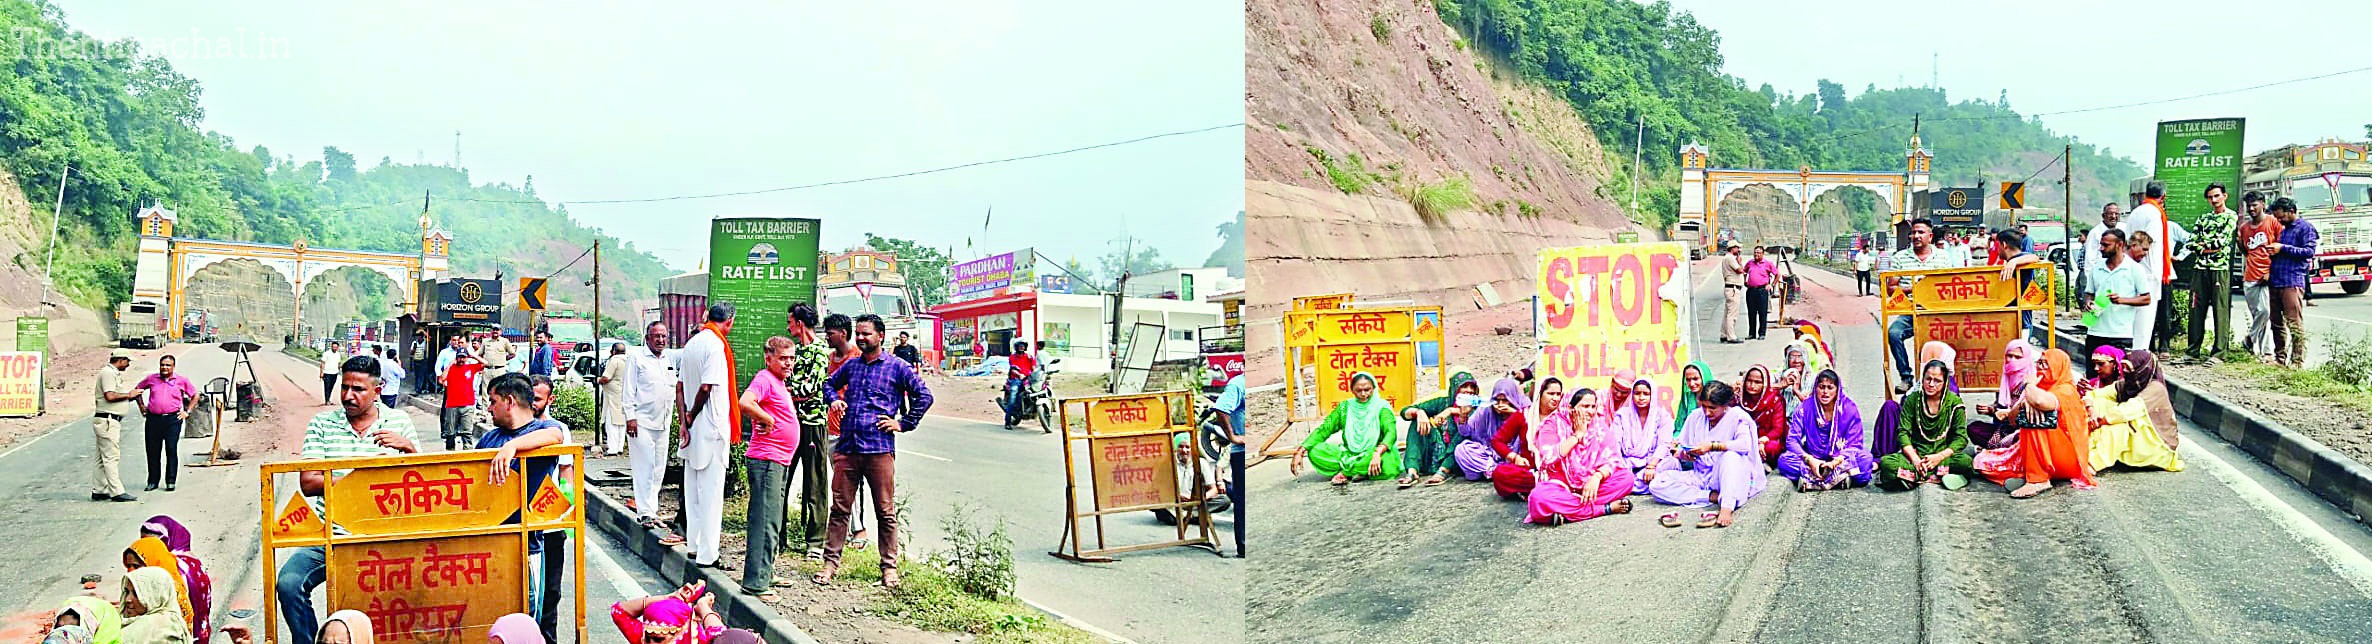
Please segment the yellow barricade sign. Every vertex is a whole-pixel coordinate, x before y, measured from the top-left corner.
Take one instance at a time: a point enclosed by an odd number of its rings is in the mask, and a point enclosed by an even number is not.
[[[1177,546],[1199,547],[1218,553],[1218,543],[1209,514],[1202,510],[1215,473],[1206,472],[1203,459],[1185,447],[1198,430],[1191,424],[1196,415],[1188,393],[1175,391],[1064,399],[1060,406],[1060,425],[1064,430],[1063,451],[1066,476],[1066,518],[1063,535],[1052,556],[1079,562],[1109,562],[1112,554]],[[1103,516],[1163,509],[1177,517],[1173,539],[1153,543],[1108,545]],[[1093,547],[1087,546],[1086,533],[1093,528]]]
[[[1296,297],[1291,300],[1289,310],[1297,311],[1304,310],[1320,310],[1341,308],[1348,305],[1355,295],[1347,293]]]
[[[1352,398],[1351,381],[1356,373],[1365,372],[1375,377],[1379,394],[1398,407],[1414,403],[1416,389],[1416,348],[1412,342],[1330,345],[1316,347],[1316,386],[1319,409],[1329,413],[1340,402]]]
[[[2011,341],[2026,336],[2026,320],[2031,317],[2036,324],[2048,324],[2055,312],[2053,295],[2058,288],[2057,273],[2049,262],[2023,265],[2018,276],[2004,280],[1999,265],[1880,273],[1881,286],[1888,291],[1881,304],[1881,332],[1897,317],[1911,316],[1913,333],[1905,352],[1913,355],[1929,341],[1944,342],[1955,350],[1953,373],[1964,394],[1998,390],[2003,352]],[[2040,349],[2056,348],[2056,333],[2048,333]],[[1900,279],[1916,279],[1907,290],[1895,287]],[[1882,353],[1892,368],[1890,350]],[[1889,378],[1894,377],[1893,368],[1885,369]]]
[[[516,455],[515,468],[500,486],[489,482],[493,450],[281,462],[262,465],[264,579],[277,578],[278,548],[319,547],[324,550],[327,596],[323,605],[360,610],[370,617],[379,642],[484,642],[492,623],[501,616],[528,611],[529,581],[542,570],[530,565],[529,543],[545,530],[581,530],[584,516],[560,491],[560,484],[584,490],[581,475],[558,481],[561,470],[549,464],[562,455],[582,459],[582,448],[566,444]],[[582,544],[548,550],[544,556],[566,557],[575,574],[575,642],[587,641]],[[275,509],[276,477],[294,477],[310,472],[326,475],[317,507],[300,491]],[[266,592],[264,642],[276,642],[279,634],[277,598]],[[553,474],[531,490],[527,472],[547,467]],[[549,592],[568,592],[554,580]]]
[[[1667,413],[1676,411],[1682,368],[1690,361],[1690,328],[1693,317],[1688,288],[1688,250],[1683,243],[1651,242],[1547,249],[1539,252],[1536,284],[1539,351],[1535,371],[1536,378],[1558,378],[1569,392],[1585,387],[1602,390],[1615,374],[1627,370],[1649,381],[1661,392],[1674,392],[1656,397]]]
[[[1444,335],[1440,306],[1290,310],[1284,316],[1283,334],[1289,357],[1286,382],[1291,421],[1318,420],[1348,396],[1351,375],[1364,371],[1376,376],[1381,393],[1395,405],[1413,404],[1418,391],[1420,345],[1439,347]],[[1447,369],[1435,369],[1435,387],[1447,386]],[[1311,394],[1315,409],[1304,409],[1303,394]],[[1435,356],[1436,366],[1447,363],[1445,356]]]

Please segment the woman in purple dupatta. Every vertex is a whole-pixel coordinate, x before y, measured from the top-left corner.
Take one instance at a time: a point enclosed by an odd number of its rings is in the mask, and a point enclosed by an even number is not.
[[[1700,528],[1731,526],[1735,509],[1765,489],[1765,472],[1758,456],[1755,423],[1738,404],[1737,392],[1726,383],[1708,380],[1700,397],[1701,407],[1686,420],[1673,457],[1664,461],[1649,487],[1650,493],[1660,503],[1692,507],[1716,504],[1718,511],[1704,512],[1696,525]],[[1679,511],[1661,516],[1660,523],[1668,528],[1680,525]]]
[[[1834,370],[1823,370],[1815,377],[1811,396],[1802,401],[1790,416],[1790,428],[1776,468],[1782,475],[1796,482],[1800,492],[1867,485],[1875,475],[1875,460],[1865,446],[1865,430],[1857,405],[1842,393],[1841,379]]]
[[[1667,429],[1675,424],[1655,402],[1653,383],[1645,378],[1623,385],[1632,392],[1628,404],[1615,411],[1609,421],[1610,429],[1619,448],[1618,461],[1631,472],[1634,482],[1630,494],[1645,494],[1661,462],[1672,457],[1669,448],[1672,434]]]
[[[1619,440],[1611,431],[1593,390],[1581,388],[1571,397],[1568,410],[1544,415],[1530,443],[1534,453],[1536,484],[1527,496],[1528,523],[1552,526],[1630,511],[1631,503],[1625,498],[1632,487],[1631,473],[1619,456]]]
[[[1487,405],[1475,410],[1459,428],[1461,440],[1453,450],[1453,460],[1468,480],[1479,481],[1487,479],[1502,462],[1492,447],[1492,442],[1509,416],[1524,414],[1532,404],[1518,382],[1511,378],[1503,378],[1495,383]]]
[[[211,580],[200,561],[191,550],[193,543],[191,532],[168,515],[157,515],[144,521],[140,530],[141,536],[160,538],[178,561],[182,578],[185,583],[194,622],[193,633],[211,633],[210,617]]]

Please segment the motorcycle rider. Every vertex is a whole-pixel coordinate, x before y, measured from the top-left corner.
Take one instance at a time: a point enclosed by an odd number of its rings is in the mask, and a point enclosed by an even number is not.
[[[1005,386],[1003,405],[1005,411],[1004,427],[1009,430],[1016,429],[1022,413],[1030,405],[1027,396],[1028,386],[1037,366],[1026,340],[1014,343],[1009,360],[1008,380]]]

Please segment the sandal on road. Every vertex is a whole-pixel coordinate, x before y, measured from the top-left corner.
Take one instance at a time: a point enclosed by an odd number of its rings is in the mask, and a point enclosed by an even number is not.
[[[1662,515],[1659,519],[1659,524],[1667,528],[1677,528],[1682,524],[1680,512],[1676,511]]]
[[[1428,487],[1441,485],[1445,483],[1446,479],[1443,475],[1435,474],[1423,480],[1422,485]]]
[[[1700,529],[1719,527],[1718,518],[1718,512],[1709,512],[1701,513],[1700,521],[1695,526]]]
[[[1338,487],[1347,485],[1351,479],[1345,475],[1338,474],[1330,480],[1330,484]]]
[[[1407,472],[1400,476],[1396,481],[1397,489],[1406,489],[1415,485],[1418,480],[1414,472]]]
[[[813,583],[820,586],[828,586],[836,575],[838,568],[836,564],[827,563],[817,574],[812,577]]]
[[[677,535],[665,535],[658,540],[660,544],[666,546],[674,546],[686,544],[684,537]]]

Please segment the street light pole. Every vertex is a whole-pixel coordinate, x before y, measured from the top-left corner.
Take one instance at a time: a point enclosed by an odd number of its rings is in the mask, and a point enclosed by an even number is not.
[[[55,249],[62,223],[62,203],[67,181],[71,171],[70,163],[62,166],[59,178],[60,183],[56,202],[53,208],[53,227],[45,262],[45,273],[42,296],[39,302],[44,318],[48,315],[50,291],[54,282],[54,265]]]

